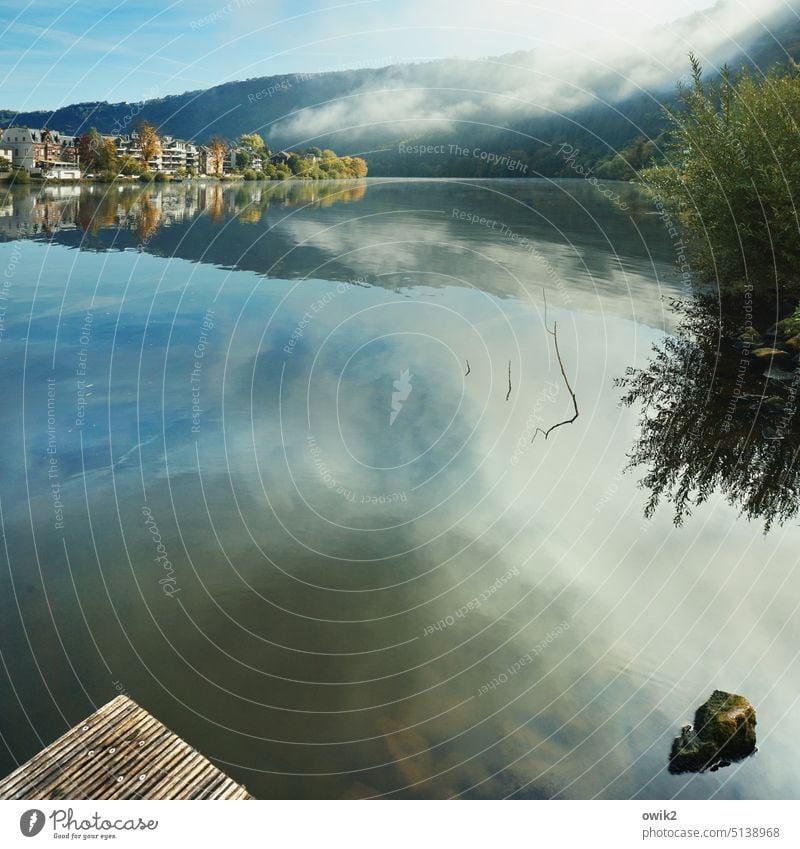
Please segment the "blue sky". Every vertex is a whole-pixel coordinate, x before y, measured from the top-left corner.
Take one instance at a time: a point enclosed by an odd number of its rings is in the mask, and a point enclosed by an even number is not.
[[[652,26],[712,5],[714,0],[540,0],[468,0],[444,2],[433,0],[292,0],[29,0],[2,0],[0,14],[0,108],[27,109],[52,108],[84,100],[137,101],[209,86],[232,80],[281,73],[357,68],[451,56],[480,57],[584,38],[605,39],[610,33]]]

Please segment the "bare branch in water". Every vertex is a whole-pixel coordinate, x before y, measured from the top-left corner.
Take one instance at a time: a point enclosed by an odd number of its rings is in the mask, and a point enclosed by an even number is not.
[[[545,328],[549,334],[553,336],[555,350],[563,379],[571,398],[573,406],[574,414],[571,418],[558,422],[550,427],[546,430],[539,428],[535,430],[531,443],[535,440],[536,435],[541,432],[545,439],[556,429],[565,425],[573,423],[579,416],[579,411],[575,394],[569,382],[559,350],[557,330],[557,324],[555,321],[551,331],[547,326],[547,307],[546,294],[543,290],[545,313]]]
[[[466,376],[470,374],[471,370],[468,358],[466,361],[466,363],[467,369],[464,376]]]
[[[511,360],[509,360],[508,369],[508,393],[507,391],[506,401],[508,401],[510,397],[512,389],[511,376]]]

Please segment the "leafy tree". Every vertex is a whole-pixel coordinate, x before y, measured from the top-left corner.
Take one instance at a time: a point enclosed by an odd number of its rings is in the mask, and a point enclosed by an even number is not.
[[[78,140],[78,163],[87,171],[95,167],[96,159],[96,150],[92,142],[92,133],[98,133],[93,127],[89,134],[85,133],[80,136]]]
[[[262,154],[266,151],[266,146],[262,137],[256,133],[249,134],[244,134],[239,137],[239,144],[244,147],[249,149],[257,153]]]
[[[216,135],[211,141],[209,147],[211,151],[213,160],[211,164],[212,169],[212,174],[222,174],[225,155],[227,148],[225,140]]]
[[[125,156],[118,158],[118,172],[127,176],[139,176],[143,173],[144,167],[140,161],[130,156]]]
[[[357,157],[351,157],[351,167],[354,177],[359,178],[366,177],[368,172],[367,162],[363,158]]]
[[[726,284],[781,285],[796,279],[800,253],[797,200],[800,195],[800,71],[796,64],[783,71],[775,68],[760,78],[745,69],[735,76],[726,68],[718,81],[704,82],[699,61],[691,56],[691,85],[679,87],[680,108],[667,108],[670,127],[666,148],[666,164],[646,170],[642,177],[653,193],[678,214],[692,241],[696,268],[704,278]]]
[[[289,156],[288,167],[292,175],[296,175],[300,173],[303,169],[303,165],[302,161],[298,155],[292,152]]]
[[[143,121],[138,130],[142,159],[146,168],[149,168],[150,162],[158,156],[161,152],[161,146],[160,139],[155,128],[148,121]]]
[[[95,128],[91,128],[89,133],[79,137],[78,144],[78,159],[81,166],[86,170],[101,172],[102,171],[114,171],[118,166],[116,145],[113,140],[103,138]]]
[[[244,171],[248,169],[251,161],[251,154],[245,149],[236,149],[236,169],[240,171]]]
[[[657,145],[655,141],[639,136],[631,142],[631,144],[614,155],[609,159],[597,165],[596,174],[599,178],[613,180],[628,180],[638,179],[638,172],[651,164]]]

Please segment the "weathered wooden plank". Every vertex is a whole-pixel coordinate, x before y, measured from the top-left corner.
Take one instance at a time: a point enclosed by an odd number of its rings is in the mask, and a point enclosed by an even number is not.
[[[252,799],[246,789],[237,783],[128,697],[120,695],[60,737],[0,782],[0,799]]]
[[[83,730],[86,726],[88,733],[97,734],[98,727],[102,728],[107,726],[98,726],[98,722],[106,720],[106,714],[109,722],[122,711],[129,713],[131,708],[118,697],[69,731],[55,742],[43,750],[42,755],[48,754],[52,757],[41,758],[38,756],[20,767],[8,776],[2,784],[11,792],[25,792],[18,790],[18,785],[33,784],[41,780],[41,774],[54,770],[56,758],[68,757],[81,748],[89,738],[84,736],[87,732]]]

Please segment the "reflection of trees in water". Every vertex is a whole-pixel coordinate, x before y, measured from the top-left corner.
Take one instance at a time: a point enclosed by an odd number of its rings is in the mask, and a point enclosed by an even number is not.
[[[356,184],[329,182],[304,181],[298,182],[286,181],[281,183],[258,184],[258,188],[254,189],[251,184],[241,185],[232,196],[233,203],[232,210],[243,223],[258,223],[266,211],[272,206],[276,205],[282,208],[298,206],[318,206],[326,208],[342,202],[357,202],[364,198],[367,188],[365,183]]]
[[[140,209],[138,223],[136,229],[138,234],[142,240],[146,240],[152,237],[157,230],[161,216],[160,211],[156,205],[151,200],[149,193],[146,192],[141,195],[140,202]]]
[[[18,236],[21,232],[33,235],[38,232],[51,233],[63,228],[74,226],[94,236],[104,229],[117,228],[134,231],[143,240],[149,239],[163,226],[179,221],[190,221],[205,212],[215,224],[235,214],[243,223],[257,224],[270,207],[287,208],[306,205],[327,207],[339,203],[357,202],[364,198],[368,186],[362,181],[287,181],[281,182],[193,182],[155,185],[99,184],[70,187],[70,197],[63,197],[52,187],[13,187],[0,194],[0,235]]]
[[[75,222],[81,229],[94,235],[104,228],[114,226],[120,201],[110,186],[102,186],[98,192],[82,194],[77,204],[77,209],[75,217]]]
[[[213,184],[203,188],[200,209],[205,209],[212,221],[217,222],[221,221],[224,217],[224,198],[221,184]]]
[[[743,298],[725,297],[724,309],[717,298],[703,296],[673,307],[684,314],[676,335],[655,346],[652,357],[644,369],[630,369],[616,384],[626,390],[621,402],[626,406],[642,403],[638,437],[630,454],[629,468],[642,467],[647,470],[640,484],[651,492],[645,511],[650,518],[663,497],[673,503],[677,525],[716,490],[750,519],[762,519],[766,533],[775,521],[782,523],[798,514],[800,429],[797,414],[797,394],[800,387],[800,366],[769,380],[746,346],[736,339],[743,329],[741,318],[746,304]]]

